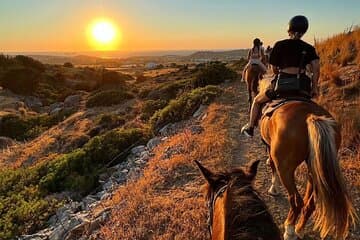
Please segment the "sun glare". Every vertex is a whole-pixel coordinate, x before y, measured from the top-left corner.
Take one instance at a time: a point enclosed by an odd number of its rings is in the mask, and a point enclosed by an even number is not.
[[[97,20],[92,24],[90,25],[89,34],[90,34],[89,38],[90,38],[91,45],[97,50],[116,50],[120,40],[120,33],[119,31],[114,24],[107,20]]]

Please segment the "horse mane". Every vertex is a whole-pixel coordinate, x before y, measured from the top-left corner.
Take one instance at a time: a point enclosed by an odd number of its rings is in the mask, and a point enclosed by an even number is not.
[[[256,240],[260,238],[271,240],[280,239],[280,232],[271,215],[269,212],[267,207],[251,184],[241,185],[233,179],[229,191],[231,199],[231,204],[230,219],[232,219],[231,226],[229,226],[231,230],[230,239],[246,239],[250,240],[252,239]]]

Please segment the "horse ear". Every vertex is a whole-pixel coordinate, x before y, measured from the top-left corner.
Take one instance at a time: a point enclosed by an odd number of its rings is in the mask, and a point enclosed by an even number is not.
[[[256,176],[257,172],[258,165],[260,162],[260,160],[255,160],[257,161],[252,162],[248,169],[248,175],[251,179],[251,180]]]
[[[214,184],[214,177],[213,179],[214,174],[215,173],[213,173],[202,165],[201,163],[196,160],[195,161],[195,162],[200,170],[202,174],[207,181],[210,185]]]

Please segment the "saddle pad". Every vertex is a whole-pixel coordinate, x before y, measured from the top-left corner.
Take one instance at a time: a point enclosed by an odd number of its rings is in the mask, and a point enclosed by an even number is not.
[[[262,110],[262,116],[266,116],[271,117],[274,111],[284,105],[290,102],[298,101],[312,103],[316,104],[311,100],[306,98],[298,97],[293,97],[291,98],[285,98],[275,99],[265,104],[265,105]]]

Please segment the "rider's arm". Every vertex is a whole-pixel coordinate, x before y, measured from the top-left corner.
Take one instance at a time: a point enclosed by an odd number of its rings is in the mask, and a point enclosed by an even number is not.
[[[248,52],[247,60],[250,60],[251,54],[251,48]]]
[[[261,47],[260,53],[261,59],[265,59],[264,48]]]
[[[310,62],[312,71],[312,85],[313,93],[314,91],[316,96],[318,93],[318,82],[320,74],[320,66],[319,59],[316,59]]]

